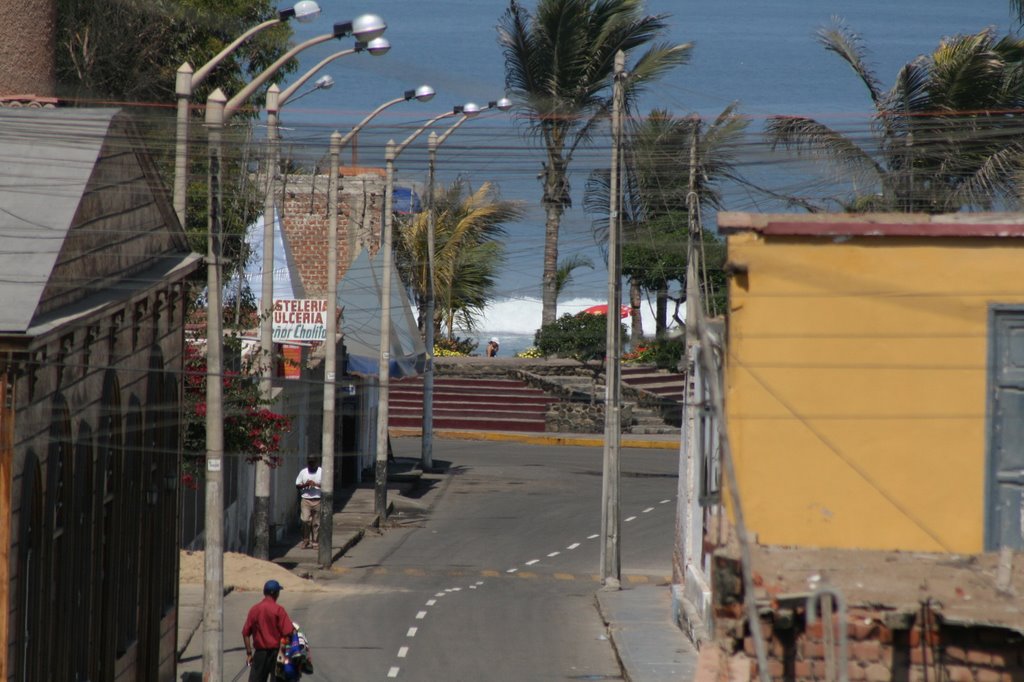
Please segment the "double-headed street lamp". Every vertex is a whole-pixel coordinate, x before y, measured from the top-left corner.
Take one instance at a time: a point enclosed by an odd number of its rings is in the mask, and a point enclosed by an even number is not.
[[[302,23],[307,23],[316,19],[321,11],[319,5],[313,0],[300,0],[290,9],[279,11],[277,17],[251,27],[195,72],[187,62],[178,67],[175,87],[177,102],[175,170],[173,193],[173,206],[181,224],[185,225],[188,167],[188,154],[191,100],[195,90],[223,60],[231,54],[244,42],[261,31],[289,20],[293,18]]]
[[[423,398],[421,440],[421,470],[428,471],[433,468],[432,455],[434,373],[433,361],[435,290],[434,274],[435,264],[435,170],[437,149],[469,118],[465,115],[454,123],[439,137],[433,131],[428,138],[428,201],[427,234],[428,267],[427,288],[423,316],[425,320],[424,327],[424,344],[427,355],[423,383]],[[507,111],[512,107],[512,101],[505,97],[489,103],[481,112],[492,109]]]
[[[416,138],[435,123],[445,118],[461,115],[460,124],[483,110],[474,103],[470,102],[432,118],[410,134],[407,138],[396,145],[393,139],[387,143],[385,155],[386,167],[384,213],[380,249],[383,253],[378,378],[379,382],[376,439],[375,482],[375,513],[382,522],[387,516],[387,464],[390,374],[391,298],[391,284],[393,265],[392,238],[393,230],[393,211],[394,161]]]
[[[336,131],[331,136],[329,161],[331,165],[328,195],[328,210],[329,220],[327,276],[327,314],[322,429],[322,497],[319,511],[320,517],[318,562],[323,567],[330,567],[333,553],[333,503],[336,395],[337,291],[337,253],[339,172],[340,154],[342,147],[376,116],[386,109],[399,103],[415,99],[424,103],[434,97],[434,89],[428,85],[423,85],[416,89],[406,91],[402,97],[393,99],[379,106],[347,133],[344,137]]]
[[[263,314],[260,319],[261,370],[260,395],[268,404],[272,398],[273,374],[273,321],[272,316],[274,255],[275,195],[279,150],[279,112],[286,102],[298,99],[308,93],[293,98],[294,93],[312,77],[331,62],[346,56],[364,51],[374,56],[386,54],[391,45],[385,38],[377,37],[367,42],[357,42],[354,47],[336,52],[326,57],[281,92],[275,83],[268,90],[266,100],[267,121],[266,190],[263,216],[263,268],[261,286],[261,305]],[[262,559],[269,558],[270,473],[268,464],[261,458],[256,462],[254,512],[254,557]],[[323,87],[318,80],[318,90]]]
[[[206,422],[205,566],[203,625],[204,679],[219,682],[222,678],[223,650],[223,548],[224,524],[222,459],[224,450],[223,427],[223,328],[221,294],[222,216],[221,162],[223,155],[223,127],[252,94],[301,51],[332,39],[353,36],[362,43],[381,37],[386,28],[384,21],[376,15],[363,15],[352,21],[335,24],[333,32],[312,38],[289,50],[228,101],[218,87],[207,100],[206,121],[209,138],[208,247]]]

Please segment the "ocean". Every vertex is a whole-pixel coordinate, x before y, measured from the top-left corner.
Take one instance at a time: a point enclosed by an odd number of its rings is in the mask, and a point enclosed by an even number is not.
[[[658,106],[681,116],[694,112],[708,120],[733,101],[752,124],[735,161],[738,171],[776,190],[799,192],[822,179],[808,176],[808,169],[769,153],[759,131],[766,117],[778,114],[801,114],[862,136],[867,134],[872,106],[863,84],[843,61],[817,44],[814,32],[838,17],[862,36],[868,62],[885,89],[891,86],[901,65],[935,49],[944,36],[976,32],[990,26],[1003,33],[1010,29],[1009,2],[1000,0],[648,0],[647,12],[669,14],[667,41],[694,43],[690,61],[641,93],[636,111],[643,114]],[[438,91],[431,103],[406,102],[387,110],[360,134],[357,147],[344,151],[345,163],[383,166],[384,144],[390,139],[400,142],[431,117],[471,100],[482,105],[505,94],[503,56],[496,39],[496,26],[508,3],[500,0],[391,0],[366,7],[386,19],[392,50],[379,58],[362,53],[336,61],[324,70],[338,82],[332,90],[315,93],[282,110],[283,156],[310,165],[323,160],[332,130],[346,131],[377,105],[425,82]],[[515,116],[492,111],[465,123],[438,151],[437,175],[440,185],[462,177],[475,187],[485,181],[493,183],[505,198],[522,203],[524,219],[506,226],[506,262],[499,276],[498,294],[475,335],[484,345],[491,336],[503,337],[502,354],[528,346],[539,323],[544,224],[538,177],[544,152]],[[601,129],[574,157],[570,179],[573,205],[563,217],[559,257],[578,255],[589,258],[594,266],[575,271],[558,314],[602,301],[607,280],[602,253],[594,238],[594,217],[583,212],[583,191],[590,171],[608,166],[610,155],[607,133]],[[324,15],[315,23],[294,25],[296,42],[330,31],[332,23],[354,17],[353,5],[335,0],[320,0]],[[426,134],[407,147],[395,163],[398,183],[425,183]],[[723,187],[725,209],[757,212],[794,210],[739,186]],[[329,54],[348,46],[332,41],[303,52],[292,80]],[[703,216],[706,225],[714,230],[714,213]]]

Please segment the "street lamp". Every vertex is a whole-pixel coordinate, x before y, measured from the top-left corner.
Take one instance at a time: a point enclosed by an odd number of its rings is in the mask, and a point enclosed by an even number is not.
[[[177,100],[175,172],[173,191],[173,206],[181,224],[185,225],[188,161],[188,152],[191,99],[196,88],[207,78],[214,68],[249,38],[266,29],[294,18],[301,23],[308,23],[316,19],[321,11],[319,5],[313,0],[300,0],[292,8],[279,11],[277,17],[251,27],[195,72],[187,62],[181,65],[177,71],[175,88]]]
[[[290,101],[294,102],[320,90],[328,90],[333,88],[335,81],[333,77],[328,74],[319,78],[310,89],[293,97]]]
[[[222,463],[224,443],[223,434],[223,325],[221,305],[222,211],[221,163],[223,155],[223,126],[252,94],[301,51],[328,40],[353,35],[362,43],[380,37],[386,28],[384,21],[376,15],[364,15],[352,21],[336,24],[333,31],[310,39],[289,50],[228,101],[218,87],[207,100],[206,120],[209,138],[208,251],[206,417],[206,485],[205,534],[206,538],[203,625],[204,679],[219,682],[222,678],[223,656],[223,478]]]
[[[431,101],[435,91],[427,84],[413,90],[406,90],[402,96],[383,103],[362,120],[343,137],[336,131],[331,135],[330,152],[330,175],[328,194],[328,212],[329,218],[327,284],[327,330],[326,334],[322,432],[322,497],[320,505],[319,545],[318,562],[323,567],[330,567],[333,553],[333,501],[336,395],[337,292],[337,251],[339,170],[341,148],[375,117],[390,106],[414,99],[421,102]]]
[[[474,103],[470,102],[432,118],[413,132],[397,146],[392,139],[387,143],[385,155],[386,167],[384,213],[380,249],[383,253],[380,336],[378,372],[378,405],[376,438],[375,483],[375,513],[382,522],[387,519],[387,461],[390,372],[390,344],[391,326],[390,305],[393,262],[392,243],[393,221],[392,209],[395,159],[425,130],[442,119],[461,114],[464,119],[477,114],[482,109]]]
[[[432,454],[434,372],[433,361],[435,289],[434,275],[435,257],[435,171],[437,148],[445,142],[455,130],[461,126],[469,117],[465,115],[454,123],[439,137],[432,131],[428,139],[428,206],[427,229],[428,273],[424,317],[424,344],[427,355],[423,383],[423,404],[421,438],[421,470],[426,471],[433,469]],[[513,105],[510,99],[504,97],[491,102],[480,112],[492,109],[508,111]]]
[[[375,56],[384,55],[390,48],[390,44],[385,38],[377,37],[366,43],[358,42],[352,48],[336,52],[326,57],[281,92],[275,83],[268,90],[266,99],[267,121],[267,190],[265,196],[263,219],[263,267],[261,287],[261,306],[263,313],[260,320],[261,372],[260,395],[268,404],[272,397],[273,373],[273,322],[272,317],[273,289],[275,204],[275,191],[279,160],[279,113],[285,102],[296,100],[317,89],[326,89],[334,85],[331,76],[321,78],[314,89],[293,99],[293,94],[313,76],[332,61],[356,53],[365,51]],[[256,463],[254,511],[254,557],[262,559],[269,559],[270,472],[268,464],[261,458]]]

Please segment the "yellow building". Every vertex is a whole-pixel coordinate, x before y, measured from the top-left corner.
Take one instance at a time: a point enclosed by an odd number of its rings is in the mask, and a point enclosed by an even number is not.
[[[771,215],[720,213],[719,230],[728,236],[730,280],[726,372],[726,414],[746,522],[761,544],[973,553],[1005,546],[1022,547],[1024,471],[1024,215],[997,214],[919,215]]]

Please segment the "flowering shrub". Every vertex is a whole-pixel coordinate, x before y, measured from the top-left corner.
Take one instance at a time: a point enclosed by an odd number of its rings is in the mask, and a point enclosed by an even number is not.
[[[223,376],[224,450],[226,455],[242,455],[247,462],[254,463],[262,459],[272,468],[282,464],[280,453],[282,436],[291,429],[291,419],[268,409],[259,393],[258,382],[247,372],[225,372]],[[183,485],[195,489],[203,475],[206,449],[205,419],[206,415],[206,358],[194,346],[186,346],[184,383],[185,423],[184,455],[182,481]]]
[[[635,349],[622,355],[622,361],[629,363],[649,363],[653,361],[654,353],[654,349],[646,346],[638,346]]]
[[[622,358],[624,362],[654,365],[659,368],[674,371],[679,371],[679,363],[685,353],[684,340],[680,338],[668,338],[651,340],[645,345],[638,345],[636,349],[628,353],[623,354]]]
[[[535,347],[530,347],[516,354],[515,357],[520,358],[540,358],[544,356],[539,349]]]
[[[464,339],[456,337],[451,339],[442,337],[435,339],[434,350],[434,356],[439,357],[466,356],[471,355],[477,348],[478,342],[472,339]]]

